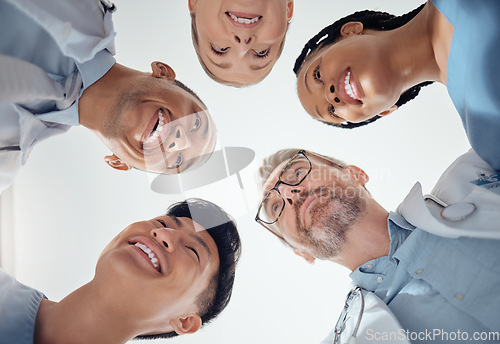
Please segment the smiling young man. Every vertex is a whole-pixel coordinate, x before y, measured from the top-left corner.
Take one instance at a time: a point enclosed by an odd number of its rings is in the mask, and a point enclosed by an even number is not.
[[[227,305],[231,296],[236,265],[240,254],[240,239],[234,222],[220,207],[196,198],[172,205],[164,216],[132,224],[126,228],[109,243],[100,255],[93,279],[58,302],[50,301],[41,293],[17,282],[10,276],[0,270],[0,331],[2,342],[26,344],[39,343],[123,343],[135,337],[147,339],[171,337],[180,334],[193,333],[217,316]]]
[[[500,195],[489,189],[495,185],[484,181],[495,180],[496,172],[472,150],[457,159],[442,176],[432,193],[434,200],[456,206],[451,214],[433,201],[426,202],[418,182],[395,213],[389,213],[371,197],[365,187],[369,176],[358,167],[304,150],[288,149],[278,152],[266,159],[260,170],[263,198],[255,219],[307,261],[312,263],[317,258],[336,262],[350,269],[353,281],[385,302],[404,328],[414,333],[437,328],[450,332],[458,329],[471,335],[475,332],[500,331],[498,320],[500,313],[500,283],[498,266],[500,262],[500,241],[483,238],[500,238],[498,227],[500,219]],[[464,213],[473,204],[474,212]],[[466,207],[456,212],[457,207]]]
[[[289,23],[293,16],[294,0],[188,0],[192,21],[192,34],[193,44],[201,64],[206,73],[217,82],[236,87],[258,83],[269,74],[282,52]]]
[[[30,0],[0,0],[0,27],[5,33],[0,40],[0,145],[0,191],[7,187],[13,180],[35,144],[49,137],[67,131],[71,126],[81,124],[94,132],[113,153],[104,159],[110,166],[119,170],[127,170],[134,168],[160,173],[178,173],[202,164],[214,149],[216,137],[214,124],[203,102],[190,90],[176,79],[175,71],[166,64],[153,61],[150,73],[131,69],[117,63],[114,58],[114,33],[111,14],[115,7],[103,0],[66,1],[62,4],[55,0],[34,1]]]

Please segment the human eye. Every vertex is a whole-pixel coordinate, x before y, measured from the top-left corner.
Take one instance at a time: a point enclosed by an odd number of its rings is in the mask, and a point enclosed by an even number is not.
[[[267,58],[269,54],[270,49],[267,49],[263,50],[254,50],[254,53],[256,57],[261,58]]]
[[[186,246],[187,249],[193,252],[196,256],[198,261],[200,261],[200,258],[198,253],[196,249],[192,248],[193,247]]]
[[[192,128],[191,129],[192,133],[193,132],[197,130],[201,127],[202,121],[202,120],[199,114],[197,113],[196,112],[195,120]]]
[[[181,155],[180,154],[177,158],[176,162],[174,163],[174,167],[177,168],[182,164],[183,160]]]
[[[277,202],[275,202],[271,205],[270,210],[270,214],[273,214],[271,215],[276,216],[280,209],[279,209],[280,204]]]
[[[304,176],[307,172],[307,169],[303,167],[299,168],[297,168],[294,172],[294,174],[295,180],[299,180],[304,177]]]
[[[218,47],[211,44],[211,51],[215,54],[220,56],[221,55],[225,54],[229,49],[229,47],[221,48]]]
[[[333,118],[334,119],[338,120],[342,120],[343,121],[344,119],[340,117],[335,113],[335,109],[334,109],[333,105],[330,104],[328,107],[328,112],[329,116]]]
[[[156,219],[157,222],[161,224],[164,228],[167,228],[167,226],[165,222],[166,221],[164,221],[160,219]]]
[[[315,81],[316,80],[318,82],[323,83],[319,69],[319,64],[313,71],[312,75]]]

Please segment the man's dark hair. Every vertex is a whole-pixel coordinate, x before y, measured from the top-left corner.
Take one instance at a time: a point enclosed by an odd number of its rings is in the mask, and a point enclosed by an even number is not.
[[[217,247],[219,255],[219,269],[212,277],[207,288],[198,295],[196,302],[203,325],[207,324],[223,311],[229,302],[231,297],[235,276],[235,268],[240,256],[241,250],[241,244],[235,221],[220,207],[210,202],[200,199],[193,198],[173,204],[167,209],[166,216],[184,217],[189,218],[196,222],[206,229],[213,239]],[[177,336],[176,332],[172,331],[167,333],[151,335],[146,335],[135,337],[138,339],[147,339],[168,338]]]
[[[206,106],[199,96],[191,89],[179,80],[175,79],[173,84],[182,89],[193,96],[194,97],[206,108]]]
[[[341,29],[343,25],[349,22],[361,22],[364,29],[369,29],[383,31],[392,30],[402,26],[407,23],[417,15],[423,8],[425,3],[408,13],[401,16],[397,16],[384,12],[367,10],[356,12],[338,20],[325,28],[307,42],[299,56],[296,60],[293,70],[297,76],[305,60],[314,53],[337,42],[341,35]],[[433,82],[427,81],[414,86],[402,93],[395,105],[399,107],[416,97],[420,91],[421,87],[426,86]],[[366,125],[379,119],[381,116],[377,115],[369,119],[359,123],[354,123],[350,122],[338,124],[323,122],[333,126],[350,129]]]

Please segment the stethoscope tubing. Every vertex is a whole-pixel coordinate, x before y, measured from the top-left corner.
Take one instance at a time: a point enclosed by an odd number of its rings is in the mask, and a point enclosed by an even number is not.
[[[334,340],[333,344],[339,344],[341,334],[343,330],[343,326],[339,328],[339,323],[345,324],[345,319],[347,315],[348,310],[350,306],[350,300],[352,303],[353,296],[352,296],[355,292],[359,295],[361,303],[360,309],[357,321],[355,326],[353,332],[348,340],[348,344],[355,344],[356,340],[357,333],[359,329],[364,310],[365,303],[364,296],[360,287],[356,286],[349,292],[346,298],[344,309],[339,318],[336,325],[335,329],[335,333]]]

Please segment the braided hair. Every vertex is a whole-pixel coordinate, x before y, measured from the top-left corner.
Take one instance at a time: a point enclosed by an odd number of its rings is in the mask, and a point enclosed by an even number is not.
[[[359,21],[363,24],[364,29],[372,29],[382,31],[392,30],[402,26],[407,23],[417,15],[423,8],[425,4],[422,5],[408,13],[401,16],[397,16],[384,12],[367,10],[359,11],[338,20],[325,28],[307,42],[299,56],[296,60],[293,70],[297,76],[305,61],[311,54],[337,42],[341,35],[341,29],[343,25],[349,22]],[[433,82],[427,81],[414,86],[402,93],[395,105],[399,107],[416,97],[420,91],[421,87],[431,84]],[[326,124],[349,129],[359,127],[375,121],[382,117],[377,115],[369,119],[359,123],[354,123],[350,122],[338,124],[328,123]]]

